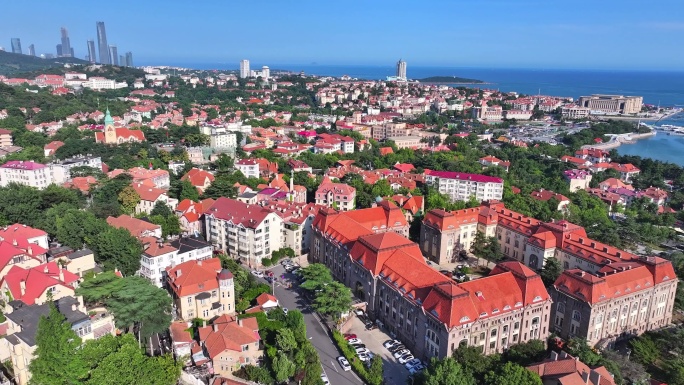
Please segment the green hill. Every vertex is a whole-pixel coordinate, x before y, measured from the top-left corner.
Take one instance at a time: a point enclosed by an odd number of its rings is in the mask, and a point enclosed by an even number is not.
[[[417,80],[422,83],[434,83],[455,84],[486,84],[483,81],[474,79],[462,78],[454,76],[434,76]]]
[[[88,62],[84,60],[76,58],[65,58],[43,59],[39,57],[12,53],[0,51],[0,75],[5,75],[7,76],[21,73],[44,70],[48,68],[63,67],[66,63],[77,64],[88,64]]]

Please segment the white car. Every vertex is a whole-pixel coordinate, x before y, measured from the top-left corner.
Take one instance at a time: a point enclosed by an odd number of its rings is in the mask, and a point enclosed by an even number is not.
[[[348,340],[348,343],[353,345],[356,344],[361,344],[362,342],[362,340],[358,338],[353,338]]]
[[[400,357],[406,354],[410,354],[410,351],[406,349],[401,349],[403,350],[399,350],[395,352],[394,352],[393,356],[398,359]]]
[[[414,359],[414,356],[410,353],[407,354],[398,358],[398,360],[400,364],[404,364],[409,361]]]
[[[383,343],[383,346],[388,349],[389,349],[399,344],[401,344],[401,342],[397,340],[388,340]]]
[[[321,375],[321,379],[325,385],[330,385],[330,382],[326,374],[324,373],[322,374]]]
[[[350,371],[351,369],[351,367],[349,361],[343,356],[341,356],[336,359],[344,371]]]
[[[357,354],[357,355],[364,354],[368,355],[370,352],[367,348],[363,347],[365,348],[356,348],[355,350]]]
[[[282,308],[283,313],[286,315],[288,314],[288,309],[286,308]]]
[[[250,273],[255,276],[259,278],[263,278],[264,276],[263,272],[256,270],[254,270]]]
[[[364,353],[360,353],[362,354],[358,354],[358,358],[363,362],[369,361],[370,360],[370,356]]]

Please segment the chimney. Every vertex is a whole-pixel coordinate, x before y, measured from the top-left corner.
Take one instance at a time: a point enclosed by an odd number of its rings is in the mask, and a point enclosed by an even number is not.
[[[214,332],[218,332],[218,324],[215,323],[211,326],[213,326],[213,330]]]
[[[48,266],[46,263],[44,266],[43,272],[47,274],[49,270],[48,267]]]
[[[64,282],[64,275],[63,268],[60,264],[59,267],[59,280],[62,282]]]
[[[585,371],[584,370],[581,374],[582,379],[586,385],[587,384],[589,383],[589,373],[588,373]]]
[[[237,321],[239,326],[242,327],[243,325],[243,321],[242,319],[238,319]]]
[[[23,278],[20,282],[20,291],[22,296],[24,296],[26,291],[26,282]]]
[[[591,370],[589,374],[589,379],[590,383],[595,385],[599,385],[601,380],[601,376],[597,371],[593,370]]]
[[[78,306],[76,302],[72,304],[71,307],[72,311],[76,311],[78,307]]]
[[[203,320],[202,325],[202,326],[204,329],[207,325],[206,320]]]
[[[202,260],[197,260],[197,264],[198,266],[202,266]]]
[[[558,359],[558,353],[554,351],[552,351],[550,355],[550,359],[554,361],[557,361]]]
[[[561,359],[564,359],[568,357],[568,356],[567,352],[563,351],[561,351],[560,356]]]

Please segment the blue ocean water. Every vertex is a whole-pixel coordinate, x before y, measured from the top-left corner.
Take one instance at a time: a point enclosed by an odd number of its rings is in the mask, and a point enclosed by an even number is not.
[[[624,155],[632,155],[674,163],[684,167],[684,136],[678,135],[669,135],[666,132],[658,131],[655,136],[636,141],[634,144],[622,145],[616,149],[619,154]],[[668,124],[679,126],[684,126],[684,112],[659,122],[658,125]]]
[[[454,76],[480,80],[490,83],[479,87],[497,89],[507,92],[513,91],[524,94],[535,94],[540,93],[546,95],[571,97],[576,99],[580,96],[600,93],[644,96],[644,103],[665,106],[684,105],[684,72],[644,71],[576,70],[513,69],[487,68],[412,66],[409,62],[407,72],[409,78],[418,79],[433,76]],[[268,63],[272,70],[286,70],[324,76],[339,76],[346,75],[357,78],[368,79],[384,79],[395,74],[395,66],[318,65],[314,64],[300,65],[284,64],[280,65]],[[199,69],[235,69],[235,63],[197,63],[184,66]],[[253,64],[253,68],[260,68],[261,64]]]

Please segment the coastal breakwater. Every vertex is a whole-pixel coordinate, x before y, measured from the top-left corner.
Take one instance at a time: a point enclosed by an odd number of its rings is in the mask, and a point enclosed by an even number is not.
[[[655,136],[657,131],[653,130],[647,133],[638,133],[616,134],[607,134],[611,137],[610,141],[604,143],[592,145],[587,145],[581,147],[583,148],[591,148],[604,150],[608,150],[616,148],[623,144],[633,144],[637,140]]]

